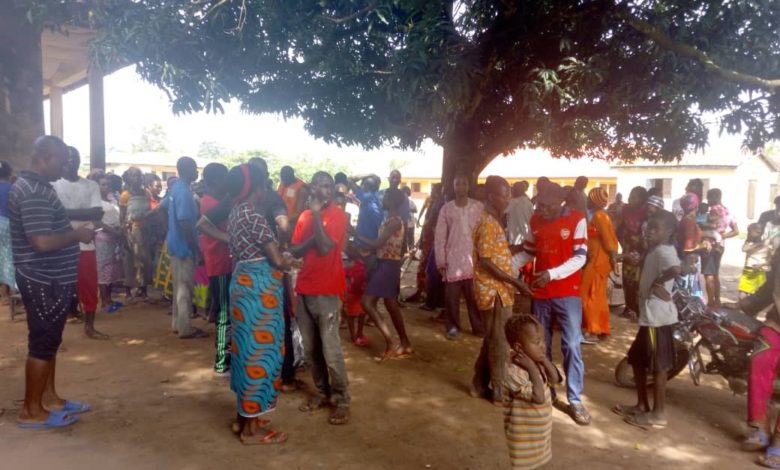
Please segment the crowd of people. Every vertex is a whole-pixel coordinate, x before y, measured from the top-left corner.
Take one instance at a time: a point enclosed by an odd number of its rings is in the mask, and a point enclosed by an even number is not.
[[[630,424],[645,428],[665,428],[665,379],[674,362],[673,325],[678,321],[671,290],[683,286],[715,308],[720,302],[719,268],[726,240],[739,234],[717,188],[708,190],[705,204],[702,181],[691,180],[684,195],[666,212],[659,189],[633,188],[625,205],[620,194],[613,203],[604,187],[588,189],[588,178],[579,177],[571,188],[541,177],[532,196],[526,180],[512,185],[495,175],[474,187],[473,175],[457,172],[451,184],[437,184],[419,212],[397,169],[390,173],[386,190],[378,176],[315,173],[309,182],[301,181],[290,166],[281,167],[279,188],[272,188],[267,162],[257,157],[230,169],[216,162],[206,165],[200,182],[196,161],[186,156],[178,160],[177,177],[168,179],[165,197],[160,178],[130,167],[121,177],[96,170],[86,178],[79,177],[80,154],[56,137],[43,136],[34,143],[30,169],[13,176],[10,166],[0,161],[0,283],[6,296],[18,289],[26,309],[29,334],[25,400],[18,419],[21,427],[59,427],[73,424],[90,405],[60,398],[54,384],[56,358],[67,317],[81,313],[88,338],[108,338],[94,327],[98,307],[110,314],[132,302],[171,302],[171,330],[185,341],[210,336],[191,324],[196,307],[198,270],[203,271],[208,292],[207,317],[216,324],[214,372],[228,375],[236,400],[235,432],[243,444],[273,444],[287,441],[287,434],[270,428],[266,415],[275,408],[279,392],[297,389],[293,331],[300,330],[303,354],[318,392],[299,407],[304,412],[329,409],[328,423],[338,426],[350,422],[350,394],[339,329],[344,317],[355,346],[370,347],[365,325],[375,325],[385,342],[379,361],[408,358],[415,353],[402,314],[407,303],[421,302],[424,309],[439,310],[446,338],[455,341],[462,333],[461,302],[465,303],[471,334],[483,338],[471,383],[471,394],[506,409],[506,434],[514,467],[534,469],[551,459],[552,407],[565,412],[579,425],[589,425],[592,418],[582,402],[586,375],[581,346],[597,344],[610,336],[609,286],[621,271],[627,317],[639,322],[639,331],[628,353],[637,383],[638,404],[613,408]],[[747,298],[767,282],[776,247],[780,244],[780,200],[777,209],[750,226],[740,290]],[[400,299],[402,268],[410,257],[418,260],[415,294]],[[552,364],[553,331],[559,328],[564,375]],[[645,384],[649,374],[655,381],[652,407]],[[557,397],[554,385],[565,380],[566,400]],[[160,300],[149,293],[153,284],[163,292]],[[766,432],[750,437],[769,445]],[[392,329],[380,312],[380,300],[388,314]],[[766,414],[752,421],[765,429]],[[124,303],[115,300],[116,292],[124,290]]]

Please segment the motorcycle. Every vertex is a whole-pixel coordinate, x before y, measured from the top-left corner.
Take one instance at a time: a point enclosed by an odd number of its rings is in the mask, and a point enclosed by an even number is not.
[[[668,380],[676,377],[687,367],[695,385],[700,385],[702,374],[718,374],[726,379],[731,390],[737,394],[744,394],[747,390],[747,381],[751,354],[759,346],[758,332],[764,323],[738,310],[724,307],[709,309],[700,298],[692,295],[684,289],[675,289],[673,296],[679,319],[674,331],[675,359],[674,367],[668,372]],[[635,388],[635,383],[632,369],[627,357],[620,361],[615,370],[615,380],[620,387]],[[780,398],[780,381],[776,380],[774,384],[774,398]],[[652,385],[651,376],[647,385]]]

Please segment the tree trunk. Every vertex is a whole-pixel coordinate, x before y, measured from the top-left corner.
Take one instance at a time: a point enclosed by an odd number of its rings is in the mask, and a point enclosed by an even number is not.
[[[485,156],[479,148],[472,143],[477,140],[453,139],[453,141],[446,142],[443,149],[443,157],[442,180],[444,191],[446,195],[452,195],[453,191],[453,181],[456,174],[464,174],[468,176],[472,188],[476,187],[479,175],[482,171],[492,159]]]
[[[40,32],[27,21],[26,10],[22,8],[6,7],[0,18],[0,158],[10,163],[15,171],[26,169],[33,142],[36,138],[44,133],[43,104],[43,86]]]

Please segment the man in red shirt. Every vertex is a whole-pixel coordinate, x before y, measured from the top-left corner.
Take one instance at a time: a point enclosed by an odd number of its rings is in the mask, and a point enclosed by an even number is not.
[[[568,406],[555,399],[556,407],[568,413],[577,424],[589,425],[592,419],[580,400],[584,385],[584,365],[581,352],[582,330],[582,310],[579,289],[581,278],[581,270],[585,263],[587,255],[587,226],[584,214],[574,209],[562,206],[566,196],[565,190],[555,183],[547,183],[540,190],[536,204],[536,212],[530,220],[530,232],[523,242],[523,250],[513,257],[514,268],[518,268],[535,258],[535,277],[532,283],[534,314],[544,327],[548,358],[551,359],[552,333],[553,321],[561,327],[561,346],[566,374]]]
[[[232,271],[232,263],[228,243],[224,238],[215,238],[201,231],[200,240],[200,245],[203,255],[205,267],[209,280],[209,287],[210,303],[209,320],[215,322],[216,328],[216,335],[215,344],[216,352],[214,370],[220,374],[224,374],[230,370],[230,344],[229,329],[230,315],[228,306],[229,302],[229,287]],[[219,204],[226,193],[224,185],[229,170],[224,165],[217,163],[210,163],[204,168],[203,178],[206,188],[206,192],[200,201],[200,215],[202,216]],[[217,228],[223,233],[227,230],[227,221],[223,221]]]
[[[311,364],[313,379],[318,389],[318,395],[311,398],[300,407],[300,411],[314,411],[331,405],[334,407],[329,419],[330,424],[338,425],[347,423],[349,419],[349,408],[348,379],[340,342],[339,330],[341,306],[341,296],[346,288],[342,256],[347,230],[347,214],[332,201],[336,185],[333,179],[327,172],[317,172],[312,179],[311,186],[313,194],[308,209],[301,213],[294,231],[290,251],[294,256],[303,258],[303,263],[298,275],[295,290],[299,298],[296,317],[301,333],[307,362]]]

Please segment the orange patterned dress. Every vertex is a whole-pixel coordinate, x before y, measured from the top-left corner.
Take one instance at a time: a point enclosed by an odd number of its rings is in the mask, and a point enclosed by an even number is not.
[[[487,212],[483,211],[477,221],[473,234],[475,254],[474,284],[477,300],[478,309],[482,311],[494,309],[495,300],[500,300],[503,307],[512,307],[514,300],[514,289],[512,285],[499,281],[482,268],[477,261],[481,258],[488,258],[501,270],[511,276],[511,261],[512,257],[504,230],[499,221]]]

